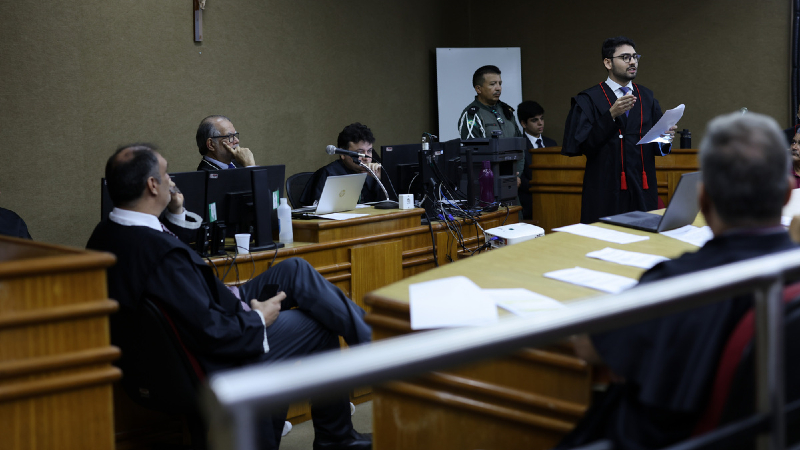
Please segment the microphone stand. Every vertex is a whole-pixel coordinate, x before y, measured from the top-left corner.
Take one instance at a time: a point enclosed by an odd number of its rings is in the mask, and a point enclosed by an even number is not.
[[[395,201],[391,201],[385,188],[378,177],[373,170],[369,168],[366,164],[362,163],[359,159],[354,157],[353,160],[363,167],[375,178],[382,190],[385,196],[386,200],[375,203],[373,207],[377,209],[395,209],[399,208],[399,203]]]

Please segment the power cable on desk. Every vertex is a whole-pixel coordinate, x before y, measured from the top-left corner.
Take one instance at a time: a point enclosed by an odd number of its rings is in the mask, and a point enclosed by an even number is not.
[[[433,255],[435,267],[439,267],[436,246],[436,241],[433,232],[432,227],[432,223],[429,215],[426,208],[425,210],[423,207],[426,218],[428,222],[432,243]]]
[[[277,245],[276,246],[273,257],[271,261],[268,266],[267,270],[269,270],[271,268],[275,261],[277,256],[278,250],[279,249]]]

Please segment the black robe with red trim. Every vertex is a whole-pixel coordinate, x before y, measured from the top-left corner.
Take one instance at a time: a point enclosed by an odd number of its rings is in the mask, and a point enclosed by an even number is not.
[[[638,98],[628,116],[622,115],[613,120],[610,114],[610,107],[617,99],[612,89],[604,82],[586,90],[571,99],[571,110],[567,118],[561,154],[568,156],[586,155],[586,167],[584,177],[581,210],[581,223],[594,223],[601,217],[637,210],[646,211],[657,209],[657,186],[654,156],[668,153],[671,145],[663,144],[660,151],[658,144],[635,145],[662,116],[661,109],[651,90],[634,83],[633,94]],[[623,160],[625,169],[624,186],[622,180]]]

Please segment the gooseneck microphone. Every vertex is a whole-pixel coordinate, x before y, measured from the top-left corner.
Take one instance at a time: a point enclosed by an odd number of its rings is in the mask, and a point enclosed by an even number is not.
[[[395,209],[399,208],[399,203],[395,201],[391,201],[389,198],[388,193],[375,172],[367,165],[359,161],[358,160],[358,164],[366,169],[375,179],[382,190],[385,196],[386,200],[374,203],[373,207],[377,209]]]
[[[330,155],[340,154],[357,158],[362,157],[366,157],[366,155],[358,152],[338,148],[333,145],[328,145],[326,148],[326,153]]]

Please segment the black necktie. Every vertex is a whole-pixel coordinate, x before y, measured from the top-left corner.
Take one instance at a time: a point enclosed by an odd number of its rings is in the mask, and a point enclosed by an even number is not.
[[[544,148],[543,143],[541,138],[538,138],[536,142],[537,148]]]

